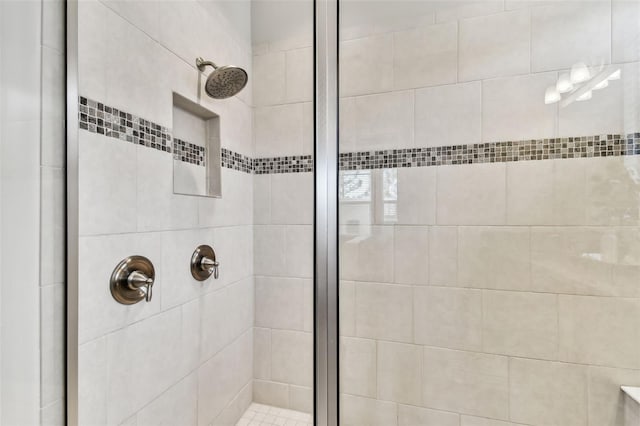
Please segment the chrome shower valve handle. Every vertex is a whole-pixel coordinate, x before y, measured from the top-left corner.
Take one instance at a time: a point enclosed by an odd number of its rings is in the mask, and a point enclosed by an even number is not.
[[[152,287],[154,283],[154,279],[146,276],[145,274],[139,271],[133,271],[127,278],[128,287],[132,290],[139,290],[143,292],[145,296],[145,299],[148,303],[152,298]]]
[[[199,245],[194,252],[191,259],[191,264],[190,264],[192,276],[199,281],[203,281],[213,275],[214,279],[218,279],[219,275],[219,263],[216,259],[216,255],[213,249],[207,245]]]
[[[201,267],[203,270],[207,270],[208,274],[213,274],[214,278],[214,279],[218,279],[219,275],[219,262],[218,262],[207,257],[203,257],[201,261]]]
[[[142,256],[130,256],[120,262],[113,271],[110,281],[110,287],[111,293],[115,300],[122,304],[129,305],[137,303],[143,300],[150,302],[152,298],[152,290],[155,280],[155,271],[153,265],[150,260]]]

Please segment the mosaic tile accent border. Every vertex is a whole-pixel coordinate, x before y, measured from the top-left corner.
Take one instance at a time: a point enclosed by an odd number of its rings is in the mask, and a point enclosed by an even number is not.
[[[482,143],[461,145],[367,151],[340,153],[339,170],[350,170],[431,166],[561,159],[640,155],[640,133],[631,133],[626,135],[614,134]],[[172,143],[171,129],[84,97],[79,97],[79,124],[81,129],[170,153],[174,151],[174,158],[194,164],[205,165],[205,148],[179,139]],[[223,167],[252,174],[272,174],[313,172],[313,159],[311,155],[289,156],[254,159],[227,149],[221,148],[221,163]]]
[[[221,156],[222,166],[231,169],[251,174],[253,171],[253,160],[249,157],[239,153],[229,150],[225,148],[221,148]]]
[[[165,152],[171,152],[171,145],[172,137],[169,129],[160,125],[118,109],[84,97],[79,97],[79,128],[138,145],[142,145]]]
[[[437,147],[384,150],[346,153],[340,153],[340,170],[349,170],[452,165],[556,159],[562,159],[636,155],[640,155],[640,132],[624,136],[619,134],[513,141]]]
[[[271,174],[292,173],[309,172],[313,171],[313,160],[311,155],[303,155],[301,156],[291,156],[267,158],[257,158],[253,160],[253,172],[256,174]]]
[[[173,159],[201,166],[206,166],[206,148],[202,146],[188,142],[174,137],[173,146]]]

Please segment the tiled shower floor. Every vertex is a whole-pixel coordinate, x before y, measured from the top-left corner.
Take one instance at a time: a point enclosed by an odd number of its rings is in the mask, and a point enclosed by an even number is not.
[[[235,426],[271,426],[275,425],[280,426],[312,426],[313,422],[311,414],[285,409],[270,406],[261,404],[252,403]]]

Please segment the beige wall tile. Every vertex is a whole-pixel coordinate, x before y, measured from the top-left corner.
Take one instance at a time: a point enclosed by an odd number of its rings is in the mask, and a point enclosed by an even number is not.
[[[625,420],[625,396],[623,392],[620,388],[621,385],[634,386],[640,385],[640,371],[590,366],[589,369],[589,424],[594,426],[599,425],[626,426]]]
[[[636,252],[638,245],[638,235],[635,228],[617,228],[557,227],[553,228],[531,228],[532,287],[538,290],[562,293],[607,296],[638,296],[638,287],[633,278],[636,272],[638,263]]]
[[[582,1],[578,3],[571,1],[560,0],[551,6],[531,8],[531,54],[532,72],[536,72],[569,68],[577,62],[584,62],[596,66],[610,61],[611,38],[611,10],[609,2],[595,1]]]
[[[507,419],[509,414],[509,407],[508,394],[509,390],[508,365],[508,357],[425,347],[423,365],[423,406],[433,408],[462,413],[501,419]]]
[[[483,313],[482,321],[483,325],[483,348],[486,352],[540,359],[557,359],[558,347],[558,304],[556,295],[535,293],[493,291],[484,290],[482,299]]]
[[[253,104],[256,106],[275,105],[283,103],[285,99],[285,87],[287,80],[284,52],[271,52],[260,55],[253,56],[253,89],[252,93],[253,97]]]
[[[378,399],[417,405],[421,403],[421,382],[422,360],[422,346],[393,343],[381,341],[377,343],[377,395]]]
[[[414,287],[414,339],[415,343],[455,349],[474,350],[482,350],[482,290],[435,287]]]
[[[546,88],[557,83],[557,72],[542,73],[483,81],[482,114],[482,142],[488,142],[548,138],[554,137],[556,133],[558,104],[545,105],[544,101],[544,95]]]
[[[439,86],[417,90],[415,94],[415,146],[422,147],[479,143],[482,139],[481,128],[481,121],[482,113],[481,108],[482,86],[480,82],[472,82],[458,84]]]
[[[474,287],[498,289],[523,290],[530,288],[530,264],[529,260],[530,244],[529,229],[521,227],[459,227],[458,232],[458,281],[461,285]]]
[[[286,239],[285,226],[279,225],[260,225],[254,227],[253,241],[254,241],[253,249],[254,253],[254,271],[256,275],[268,275],[275,276],[281,274],[285,270],[286,264],[285,252],[286,244]]]
[[[364,424],[372,426],[397,426],[397,406],[395,403],[360,397],[343,394],[341,396],[340,424],[344,426],[359,426]]]
[[[611,366],[625,368],[640,368],[640,304],[640,300],[607,297],[571,296],[560,295],[559,300],[560,359],[570,362]]]
[[[595,159],[590,160],[586,169],[586,223],[592,225],[638,225],[640,221],[640,209],[637,201],[640,194],[640,183],[636,180],[640,172],[640,159],[634,156],[626,156],[624,157],[614,157]]]
[[[271,175],[266,174],[262,175],[253,175],[253,224],[267,224],[271,223]]]
[[[314,242],[313,227],[310,225],[293,225],[286,227],[286,248],[285,252],[286,260],[286,268],[282,273],[292,277],[313,278],[313,259]]]
[[[497,420],[472,416],[462,415],[460,419],[460,426],[518,426],[518,424],[506,421]]]
[[[413,295],[412,288],[408,286],[366,283],[356,283],[356,335],[360,337],[389,340],[401,342],[412,342],[413,338],[412,309],[412,301]]]
[[[372,340],[342,337],[340,341],[340,387],[341,391],[348,394],[376,398],[377,381],[376,368],[377,351],[376,348],[376,341]]]
[[[313,382],[313,337],[311,333],[293,331],[277,330],[272,330],[271,338],[272,350],[272,364],[271,368],[272,380],[276,381],[304,386],[310,386]]]
[[[507,224],[516,225],[554,224],[554,161],[526,161],[507,163]]]
[[[292,278],[268,277],[257,276],[255,280],[255,325],[259,327],[298,330],[302,331],[304,328],[304,290],[305,280]]]
[[[504,2],[499,0],[484,0],[482,1],[462,2],[458,5],[451,7],[444,7],[436,11],[436,22],[445,22],[452,21],[479,16],[490,15],[504,11]]]
[[[301,103],[284,105],[263,107],[258,107],[254,109],[254,132],[255,154],[259,157],[268,157],[292,155],[301,155],[303,147],[303,105]]]
[[[510,362],[510,394],[509,399],[511,420],[529,424],[541,424],[584,425],[587,421],[587,367],[578,365],[554,362],[512,358]]]
[[[340,280],[339,285],[339,297],[340,301],[339,314],[339,332],[341,336],[355,336],[356,332],[356,308],[355,297],[356,291],[354,282]]]
[[[442,166],[437,168],[437,224],[442,225],[500,225],[505,223],[506,219],[506,164],[478,164],[463,166]]]
[[[414,426],[418,425],[429,426],[459,426],[459,416],[458,414],[407,405],[398,405],[398,426]]]
[[[394,40],[394,66],[393,70],[394,90],[438,85],[452,83],[457,80],[457,24],[454,22],[445,24],[426,26],[411,30],[397,32],[393,34]]]
[[[253,357],[253,377],[256,379],[262,379],[269,380],[271,376],[270,370],[271,366],[271,330],[266,328],[261,328],[255,327],[253,330],[253,348],[254,352]]]
[[[442,286],[455,286],[458,282],[457,278],[458,260],[458,232],[457,227],[430,227],[429,234],[430,239],[429,266],[429,281],[431,285]]]
[[[530,37],[529,31],[530,25],[528,11],[516,11],[474,18],[460,20],[459,47],[459,80],[466,81],[521,74],[529,72],[530,55],[529,51]]]
[[[428,280],[429,235],[428,232],[428,227],[410,226],[395,226],[394,229],[395,236],[394,241],[394,282],[405,284],[426,284]]]
[[[286,51],[286,101],[291,102],[313,101],[313,96],[314,84],[313,80],[314,74],[314,65],[313,48],[308,47],[304,48]]]
[[[612,62],[624,62],[640,60],[640,53],[637,46],[637,41],[640,36],[640,28],[638,19],[640,15],[640,4],[632,0],[612,0],[612,20],[611,24],[612,32]]]
[[[362,96],[355,98],[356,129],[357,135],[356,147],[359,151],[364,150],[385,149],[406,148],[414,146],[414,91],[396,91],[387,93]]]
[[[271,219],[273,224],[311,224],[313,221],[313,173],[287,173],[285,174],[274,174],[271,178]]]
[[[253,380],[253,401],[257,403],[269,405],[278,407],[287,408],[289,407],[289,389],[287,384],[269,381],[259,380]]]
[[[397,224],[410,225],[420,225],[435,224],[436,220],[436,168],[432,167],[417,167],[413,168],[397,168]]]
[[[365,281],[392,282],[394,275],[393,259],[389,250],[393,247],[394,229],[390,226],[349,226],[341,226],[340,233],[340,267],[341,279]]]
[[[290,409],[307,413],[313,413],[314,400],[313,389],[308,387],[303,387],[299,386],[289,385],[289,405]]]
[[[393,83],[393,38],[391,33],[353,40],[340,42],[339,50],[340,54],[340,96],[346,96],[375,93],[391,90]]]

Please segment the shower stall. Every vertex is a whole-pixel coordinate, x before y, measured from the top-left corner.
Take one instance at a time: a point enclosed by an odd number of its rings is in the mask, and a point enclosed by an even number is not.
[[[67,0],[0,1],[0,425],[156,425],[527,426],[640,426],[640,0]]]

